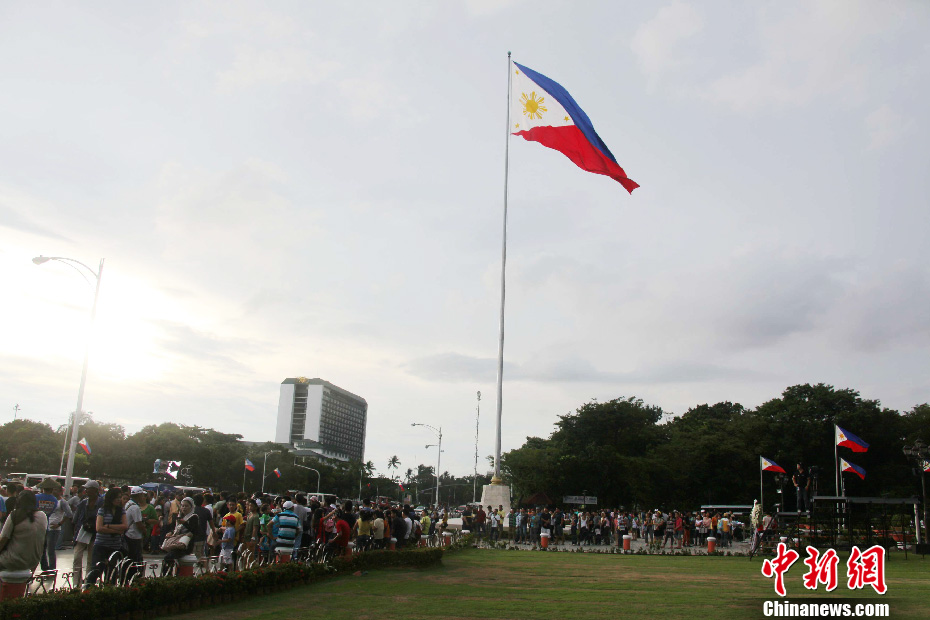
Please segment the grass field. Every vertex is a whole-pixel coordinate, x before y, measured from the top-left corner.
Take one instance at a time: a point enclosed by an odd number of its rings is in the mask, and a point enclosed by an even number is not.
[[[239,603],[177,616],[188,620],[221,617],[225,620],[302,618],[363,619],[479,618],[484,620],[564,618],[570,620],[638,617],[693,620],[698,613],[715,619],[761,617],[763,601],[776,599],[772,581],[761,576],[761,559],[714,557],[631,556],[477,550],[467,550],[445,556],[441,567],[417,570],[396,569],[375,571],[359,576],[347,576],[273,595],[255,597]],[[879,596],[869,588],[852,592],[845,587],[845,562],[840,563],[840,586],[831,594],[805,591],[801,579],[806,569],[799,560],[786,575],[787,600],[854,598],[890,604],[892,618],[927,618],[930,614],[930,562],[913,555],[907,561],[898,555],[886,562],[887,595]]]

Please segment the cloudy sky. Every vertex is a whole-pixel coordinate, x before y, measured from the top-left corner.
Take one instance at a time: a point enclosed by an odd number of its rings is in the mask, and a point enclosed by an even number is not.
[[[529,435],[549,435],[553,420],[589,400],[633,395],[678,414],[697,404],[731,400],[753,407],[804,381],[850,387],[899,411],[930,400],[930,272],[928,268],[930,5],[924,2],[603,2],[467,0],[458,2],[246,3],[167,2],[150,5],[0,2],[0,326],[0,422],[19,414],[57,426],[74,410],[93,287],[63,263],[31,264],[36,254],[71,257],[93,266],[106,257],[84,407],[98,420],[118,422],[132,432],[163,420],[208,426],[256,440],[272,440],[279,385],[286,376],[322,377],[369,400],[367,456],[382,470],[393,453],[407,466],[436,459],[429,434],[411,421],[443,426],[443,468],[464,475],[473,467],[476,391],[482,391],[480,454],[493,452],[508,49],[518,61],[560,82],[578,101],[628,174],[642,186],[631,195],[607,177],[585,173],[556,152],[518,138],[511,139],[503,446],[514,449]]]

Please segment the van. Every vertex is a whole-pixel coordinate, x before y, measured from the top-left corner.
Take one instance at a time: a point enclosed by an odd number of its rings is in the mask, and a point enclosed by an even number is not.
[[[23,482],[24,488],[37,489],[47,478],[51,478],[63,487],[66,481],[66,476],[54,474],[24,474],[24,480]],[[77,476],[72,476],[72,484],[76,484],[81,488],[90,478]]]

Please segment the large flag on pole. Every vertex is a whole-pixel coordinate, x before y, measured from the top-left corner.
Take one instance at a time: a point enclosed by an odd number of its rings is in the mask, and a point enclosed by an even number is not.
[[[606,145],[597,134],[588,116],[561,85],[545,76],[517,63],[513,63],[516,67],[512,76],[511,103],[511,133],[561,152],[583,170],[607,176],[616,180],[631,193],[639,185],[628,177]]]
[[[255,466],[253,464],[249,459],[245,459],[245,463],[244,465],[246,470],[250,472],[254,471],[255,470]]]
[[[760,456],[760,464],[762,471],[769,471],[783,473],[787,473],[784,469],[773,461]]]
[[[281,478],[282,474],[281,470],[278,468],[274,468],[276,469],[272,472],[279,478]]]
[[[864,469],[845,460],[846,459],[840,458],[840,465],[841,471],[853,473],[857,475],[864,480],[866,473]]]
[[[849,448],[854,452],[867,452],[870,444],[867,443],[857,436],[842,428],[835,424],[835,429],[836,445]]]
[[[86,438],[82,438],[78,443],[78,444],[84,451],[87,455],[91,455],[91,449],[88,442],[87,442]]]

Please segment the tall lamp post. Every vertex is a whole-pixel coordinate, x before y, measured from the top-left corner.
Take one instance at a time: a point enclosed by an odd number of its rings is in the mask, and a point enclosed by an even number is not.
[[[930,448],[919,439],[911,446],[905,446],[902,450],[905,456],[916,463],[918,467],[918,471],[921,481],[924,509],[924,527],[929,529],[924,539],[930,538],[930,520],[928,520],[928,513],[927,496],[924,473],[930,466]],[[920,528],[918,522],[918,538],[920,538]],[[918,540],[918,543],[922,541]]]
[[[441,427],[437,429],[431,425],[419,423],[412,423],[412,427],[420,426],[425,427],[433,431],[438,437],[438,449],[436,475],[436,494],[435,498],[437,511],[439,508],[439,499],[440,477],[440,468],[442,448],[441,449],[442,435]]]
[[[83,273],[76,265],[82,267],[96,278],[96,283],[94,299],[90,319],[89,329],[85,345],[85,352],[77,401],[76,410],[72,418],[70,441],[70,448],[67,463],[64,488],[66,492],[70,492],[74,469],[74,463],[78,440],[84,393],[89,360],[90,338],[95,320],[104,263],[104,258],[100,259],[99,266],[96,272],[85,264],[74,259],[63,257],[46,257],[41,255],[32,259],[37,266],[52,260],[63,262],[77,271],[86,279]]]

